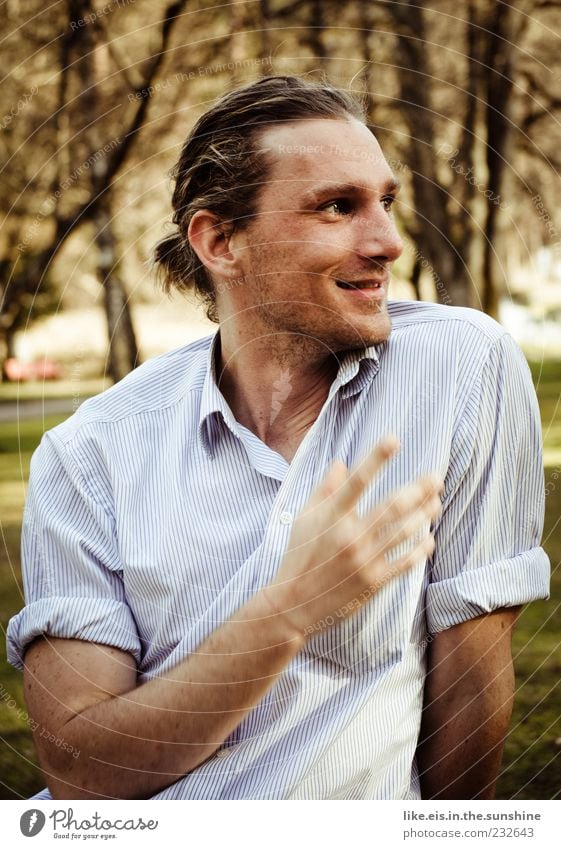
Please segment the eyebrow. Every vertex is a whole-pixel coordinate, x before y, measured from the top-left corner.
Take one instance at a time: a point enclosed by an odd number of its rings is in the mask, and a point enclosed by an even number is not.
[[[327,195],[344,195],[360,191],[371,191],[371,187],[359,184],[347,182],[343,183],[327,182],[306,191],[303,195],[304,202],[313,202],[321,199]],[[401,186],[400,181],[395,177],[391,177],[383,184],[381,194],[393,194],[398,192]]]

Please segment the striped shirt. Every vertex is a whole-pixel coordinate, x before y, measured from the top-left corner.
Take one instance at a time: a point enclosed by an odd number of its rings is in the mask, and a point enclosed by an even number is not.
[[[23,566],[27,606],[9,623],[8,648],[10,661],[21,669],[24,647],[39,634],[110,644],[135,656],[141,682],[167,673],[274,576],[285,552],[293,520],[336,458],[351,466],[389,431],[397,435],[403,446],[361,498],[359,513],[370,509],[393,490],[433,470],[444,478],[443,511],[435,526],[436,553],[384,587],[355,614],[313,634],[268,693],[207,761],[154,797],[161,799],[419,799],[415,752],[422,710],[427,645],[434,634],[489,611],[548,596],[549,562],[541,547],[544,495],[539,414],[527,364],[511,337],[494,321],[478,311],[419,303],[389,302],[393,330],[387,342],[341,355],[339,370],[320,413],[290,463],[237,422],[216,384],[214,353],[219,332],[146,363],[114,387],[87,402],[70,419],[45,435],[33,459],[23,532]]]

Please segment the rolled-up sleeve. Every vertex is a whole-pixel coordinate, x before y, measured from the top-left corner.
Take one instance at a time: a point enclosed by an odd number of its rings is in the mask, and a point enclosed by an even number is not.
[[[505,334],[494,344],[479,374],[474,376],[468,400],[461,412],[453,441],[449,469],[445,484],[442,515],[435,529],[436,546],[432,562],[426,600],[427,627],[430,633],[436,633],[493,610],[549,597],[549,558],[540,546],[544,509],[544,489],[540,417],[528,366],[520,350],[509,335]]]
[[[131,653],[140,662],[141,645],[134,618],[126,602],[113,515],[108,506],[88,478],[88,473],[74,460],[54,430],[45,435],[32,460],[29,486],[22,529],[22,566],[26,607],[9,621],[7,636],[8,659],[15,667],[22,668],[25,649],[39,635],[82,640],[110,645]]]

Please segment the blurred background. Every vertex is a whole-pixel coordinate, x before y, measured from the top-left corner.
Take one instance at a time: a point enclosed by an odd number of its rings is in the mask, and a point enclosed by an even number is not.
[[[403,187],[395,213],[407,246],[394,268],[391,298],[429,300],[481,309],[498,319],[515,337],[528,357],[540,403],[545,451],[546,522],[544,543],[553,567],[552,597],[525,609],[515,637],[517,700],[499,783],[499,799],[561,798],[561,655],[559,625],[561,538],[561,93],[561,0],[444,0],[404,2],[385,0],[247,0],[226,4],[196,0],[63,0],[47,6],[38,0],[5,0],[0,10],[4,62],[0,101],[1,228],[0,233],[0,497],[2,544],[0,552],[0,627],[23,605],[18,541],[30,457],[43,432],[74,412],[84,398],[103,389],[149,357],[214,331],[197,300],[161,294],[150,264],[154,243],[170,229],[170,171],[195,120],[223,91],[269,74],[295,74],[328,80],[364,99],[371,125]],[[0,798],[26,797],[44,785],[36,764],[20,674],[7,665],[4,649],[0,659]]]

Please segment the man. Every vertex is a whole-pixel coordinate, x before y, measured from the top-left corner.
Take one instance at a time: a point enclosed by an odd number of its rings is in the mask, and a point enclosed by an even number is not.
[[[168,286],[196,287],[220,328],[214,335],[148,363],[47,435],[34,458],[25,521],[23,558],[28,606],[9,624],[10,658],[24,668],[28,710],[37,723],[36,743],[52,796],[58,798],[138,797],[167,798],[492,798],[512,702],[511,630],[520,604],[547,595],[548,561],[539,546],[543,504],[539,419],[525,361],[508,335],[494,321],[475,311],[387,301],[390,267],[403,248],[391,215],[398,184],[355,102],[342,92],[289,77],[271,77],[229,94],[202,117],[183,146],[173,199],[177,229],[156,250]],[[45,727],[66,745],[49,744]]]

